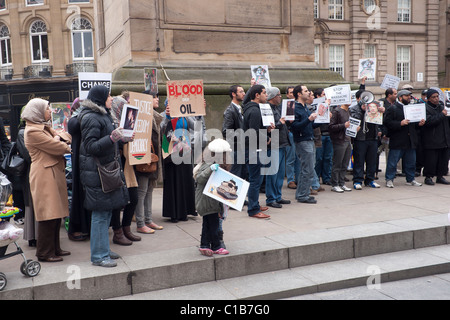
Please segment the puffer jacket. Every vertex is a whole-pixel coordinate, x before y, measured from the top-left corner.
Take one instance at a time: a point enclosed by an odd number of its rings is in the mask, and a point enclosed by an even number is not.
[[[110,137],[111,132],[116,128],[110,113],[104,106],[100,106],[90,100],[86,100],[82,103],[83,109],[77,118],[80,122],[82,139],[80,147],[80,179],[85,191],[85,198],[84,205],[86,209],[93,211],[108,211],[120,208],[126,205],[129,200],[129,196],[126,186],[109,193],[103,193],[96,163],[94,157],[97,157],[100,163],[105,164],[112,162],[115,157],[115,146]],[[125,183],[125,178],[122,171],[122,178]]]
[[[210,167],[211,165],[206,163],[202,163],[199,168],[195,173],[194,177],[196,182],[195,199],[195,204],[197,212],[200,216],[204,216],[210,214],[223,213],[223,204],[216,200],[204,194],[203,195],[203,191],[213,171],[212,171]]]

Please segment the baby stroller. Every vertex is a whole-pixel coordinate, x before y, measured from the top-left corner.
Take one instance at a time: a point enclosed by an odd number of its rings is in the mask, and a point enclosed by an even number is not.
[[[9,221],[16,214],[21,211],[15,207],[4,207],[12,191],[12,186],[4,174],[0,173],[0,261],[17,255],[22,255],[24,262],[21,264],[20,269],[21,273],[29,277],[34,277],[39,274],[41,267],[39,262],[31,260],[27,260],[22,250],[16,241],[22,236],[23,230],[12,225]],[[0,272],[0,292],[7,286],[7,279],[4,273]],[[17,250],[8,254],[6,252],[9,244],[15,244]]]

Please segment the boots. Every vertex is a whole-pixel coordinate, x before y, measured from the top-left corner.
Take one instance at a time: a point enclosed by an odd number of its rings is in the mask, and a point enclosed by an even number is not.
[[[132,241],[141,241],[141,237],[138,236],[133,234],[131,231],[130,226],[122,227],[124,236],[129,240]]]
[[[128,246],[132,244],[132,241],[131,241],[125,237],[123,232],[122,228],[120,228],[116,230],[112,230],[114,231],[113,242],[114,243],[119,245]]]

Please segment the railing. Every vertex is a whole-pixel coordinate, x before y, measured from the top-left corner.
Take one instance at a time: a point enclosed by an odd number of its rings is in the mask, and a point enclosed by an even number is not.
[[[74,76],[78,75],[79,72],[95,72],[97,71],[97,67],[95,63],[80,62],[76,62],[71,64],[66,65],[65,70],[66,76]]]
[[[0,76],[1,80],[11,80],[13,76],[13,72],[14,73],[12,68],[1,68],[0,71]]]
[[[47,65],[30,65],[32,66],[25,67],[24,70],[24,78],[36,78],[51,77],[52,75],[53,70],[53,66]]]

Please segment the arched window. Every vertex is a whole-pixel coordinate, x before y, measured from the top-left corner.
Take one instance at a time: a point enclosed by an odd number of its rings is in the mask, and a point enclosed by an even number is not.
[[[31,51],[32,55],[32,63],[41,62],[48,62],[49,60],[48,44],[47,29],[46,25],[42,20],[37,20],[31,25],[30,30]]]
[[[73,60],[94,60],[93,39],[92,25],[87,19],[83,18],[76,18],[72,24],[72,38]]]
[[[0,25],[0,41],[1,61],[1,65],[3,66],[12,64],[12,60],[10,42],[10,36],[8,27],[5,25]]]

